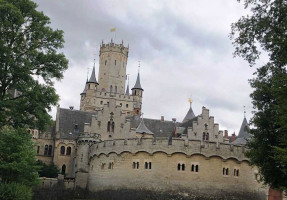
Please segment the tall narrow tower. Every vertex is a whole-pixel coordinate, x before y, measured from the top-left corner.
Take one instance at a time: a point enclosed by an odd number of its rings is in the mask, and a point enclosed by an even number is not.
[[[120,44],[116,44],[111,41],[111,43],[105,44],[102,41],[102,45],[100,47],[100,52],[99,75],[99,91],[106,92],[114,93],[125,94],[126,71],[129,47],[124,47],[123,42]]]

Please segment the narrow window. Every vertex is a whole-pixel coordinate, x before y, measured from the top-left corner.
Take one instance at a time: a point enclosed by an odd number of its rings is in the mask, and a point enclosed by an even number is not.
[[[117,86],[115,86],[115,93],[117,93]]]
[[[136,162],[133,162],[133,166],[132,164],[133,169],[136,169]]]
[[[52,145],[49,145],[48,155],[50,155],[51,157],[52,153]]]
[[[115,61],[115,66],[116,64],[116,59]]]
[[[194,172],[194,165],[191,166],[191,171]]]
[[[223,168],[223,175],[225,175],[225,168]]]
[[[199,166],[197,164],[195,170],[197,173],[199,170]]]
[[[185,164],[182,164],[182,171],[185,171]]]
[[[40,152],[40,146],[37,146],[37,154],[41,153]]]
[[[65,155],[65,147],[63,146],[62,145],[60,151],[61,155]]]
[[[206,139],[208,142],[209,138],[209,133],[207,133],[206,135]]]
[[[137,115],[139,114],[139,110],[136,111]]]
[[[110,93],[112,93],[113,88],[111,84],[110,87]]]
[[[151,169],[151,162],[149,162],[149,169]]]
[[[148,169],[148,162],[145,162],[145,169]]]
[[[181,167],[180,163],[178,163],[177,169],[179,172]]]
[[[205,141],[206,135],[204,131],[202,140]]]
[[[74,132],[77,133],[79,132],[79,128],[78,124],[75,124],[74,127]]]
[[[66,169],[66,165],[64,164],[63,166],[62,164],[62,168],[61,172],[64,176],[65,175]]]
[[[114,132],[115,124],[113,121],[111,124],[111,132]]]
[[[107,102],[107,106],[109,107],[109,102]]]
[[[234,169],[234,176],[236,176],[236,169]]]
[[[88,84],[88,89],[90,89],[90,84]]]
[[[45,145],[44,155],[48,155],[48,145]]]
[[[107,64],[107,60],[105,60],[105,66]]]
[[[228,168],[226,168],[226,175],[229,175]]]
[[[110,162],[108,168],[109,169],[113,169],[113,164],[114,163]]]
[[[110,121],[108,121],[107,126],[107,131],[110,132]]]
[[[128,108],[128,104],[126,104],[126,108]]]
[[[122,103],[120,103],[121,108],[122,107]]]
[[[239,176],[239,168],[237,171],[237,176]]]
[[[100,101],[101,106],[103,103],[103,101]]]
[[[139,162],[135,163],[137,164],[136,167],[138,170],[139,168]]]
[[[67,147],[66,155],[71,155],[71,147],[69,147],[71,146]]]

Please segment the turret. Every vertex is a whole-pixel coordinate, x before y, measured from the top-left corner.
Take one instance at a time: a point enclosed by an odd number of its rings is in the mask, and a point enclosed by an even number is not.
[[[185,117],[182,122],[183,123],[184,123],[196,117],[195,116],[195,115],[192,108],[192,100],[189,98],[190,107]]]
[[[137,96],[142,97],[143,93],[144,90],[142,89],[140,81],[140,75],[138,71],[137,79],[136,82],[134,86],[131,90],[132,90],[132,94],[133,96]]]
[[[99,83],[100,91],[105,92],[124,94],[125,93],[126,71],[126,70],[128,55],[129,48],[124,46],[124,44],[116,44],[111,41],[110,43],[106,44],[102,43],[100,47],[100,52],[99,75]]]

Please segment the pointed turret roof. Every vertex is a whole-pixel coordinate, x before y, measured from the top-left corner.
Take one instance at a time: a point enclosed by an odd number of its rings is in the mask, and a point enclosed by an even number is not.
[[[97,79],[96,81],[95,68],[95,63],[93,67],[92,73],[88,82],[89,83],[94,83],[98,84]]]
[[[149,130],[144,123],[144,120],[143,117],[139,125],[136,130],[136,133],[147,134],[153,135],[154,133]]]
[[[244,118],[242,122],[240,130],[236,140],[232,142],[232,144],[241,145],[245,145],[247,141],[250,137],[250,134],[248,132],[249,128],[247,120],[245,116],[244,117]]]
[[[181,122],[183,123],[188,121],[196,117],[195,116],[195,115],[191,106],[190,104],[190,108],[187,113],[183,121]]]
[[[124,94],[129,95],[130,95],[129,90],[129,83],[127,84],[126,93]]]
[[[86,94],[87,88],[87,84],[88,80],[87,78],[85,86],[83,92],[79,95]]]
[[[140,83],[140,75],[138,71],[137,79],[135,84],[133,88],[132,87],[132,91],[134,89],[138,89],[143,90]]]

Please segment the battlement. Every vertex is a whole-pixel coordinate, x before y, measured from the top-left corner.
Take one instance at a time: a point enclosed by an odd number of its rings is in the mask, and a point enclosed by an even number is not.
[[[117,100],[128,101],[133,101],[133,97],[132,95],[128,95],[116,93],[102,92],[97,91],[96,93],[96,97],[99,98],[113,98]]]
[[[106,44],[102,43],[100,47],[100,56],[103,53],[113,51],[111,52],[116,52],[124,54],[126,56],[128,56],[129,48],[130,47],[125,47],[123,43],[123,42],[120,44],[115,44],[112,40],[110,43]]]
[[[204,142],[197,140],[177,139],[173,139],[171,143],[169,142],[167,138],[156,138],[158,139],[150,138],[135,138],[131,139],[125,139],[109,140],[103,141],[99,143],[94,143],[91,147],[91,151],[90,158],[103,154],[108,155],[111,153],[115,153],[118,155],[125,152],[129,152],[134,155],[139,152],[145,152],[151,155],[158,152],[164,153],[168,156],[178,153],[184,154],[188,157],[195,155],[201,155],[209,159],[212,157],[219,157],[225,160],[230,159],[234,159],[239,162],[248,160],[244,155],[246,148],[242,146],[238,146],[229,144],[212,142]]]

